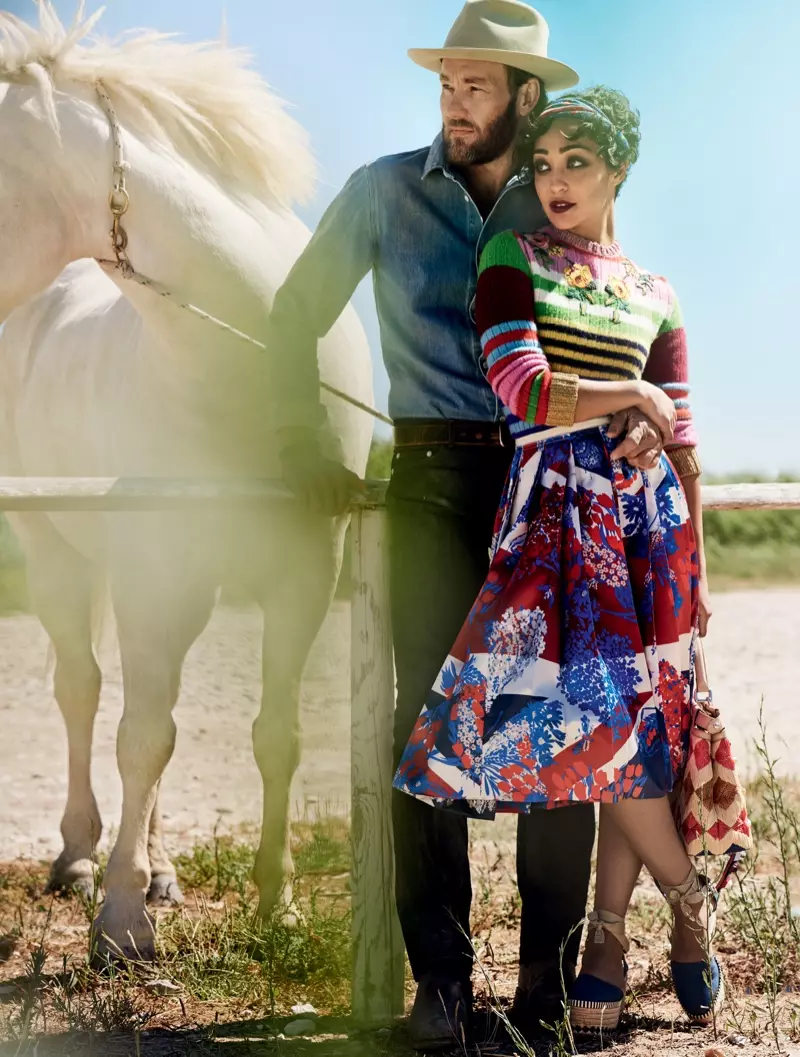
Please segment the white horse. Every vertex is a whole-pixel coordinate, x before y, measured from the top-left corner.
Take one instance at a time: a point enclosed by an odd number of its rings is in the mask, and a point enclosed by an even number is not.
[[[309,235],[287,204],[310,190],[315,172],[303,133],[240,53],[221,44],[194,45],[146,33],[117,44],[86,40],[94,22],[79,12],[72,30],[64,30],[48,0],[40,0],[38,28],[0,12],[0,322],[0,475],[277,477],[275,430],[280,410],[270,392],[269,356],[246,344],[93,260],[111,258],[109,197],[115,156],[108,109],[99,103],[98,81],[116,110],[127,166],[129,257],[135,268],[187,301],[259,338],[272,297]],[[298,761],[298,708],[301,671],[332,597],[341,561],[346,519],[314,519],[277,507],[185,512],[14,514],[12,521],[28,556],[32,602],[55,647],[55,695],[68,729],[69,793],[61,828],[65,847],[53,867],[52,883],[92,888],[93,854],[102,827],[90,781],[91,742],[101,678],[92,643],[92,599],[100,577],[109,584],[123,666],[124,708],[116,745],[124,798],[118,836],[104,877],[105,899],[94,930],[101,951],[146,959],[155,955],[153,920],[145,906],[181,898],[161,837],[156,793],[176,739],[173,715],[185,653],[209,620],[219,583],[235,576],[249,584],[264,610],[263,697],[252,736],[263,783],[263,826],[255,873],[263,914],[291,895],[287,823],[289,786]],[[371,370],[366,339],[350,309],[319,346],[323,380],[365,402],[371,402]],[[363,474],[372,431],[368,415],[330,397],[331,428],[351,469]]]

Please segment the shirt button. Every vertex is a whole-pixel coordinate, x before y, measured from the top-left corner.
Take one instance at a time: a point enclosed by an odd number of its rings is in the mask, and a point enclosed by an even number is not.
[[[466,202],[470,202],[470,198],[468,194],[465,193],[464,195],[464,199]]]

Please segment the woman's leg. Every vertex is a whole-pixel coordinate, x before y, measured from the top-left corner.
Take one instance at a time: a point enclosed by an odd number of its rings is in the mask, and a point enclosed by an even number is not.
[[[617,824],[613,812],[607,811],[608,805],[600,805],[600,815],[595,896],[594,903],[595,910],[609,911],[621,918],[625,917],[635,885],[642,867],[642,861],[633,850],[626,836]],[[581,970],[622,989],[624,985],[622,949],[618,941],[609,934],[605,935],[602,943],[595,942],[595,930],[589,930],[582,962]]]
[[[631,854],[642,861],[657,882],[666,887],[682,885],[691,871],[692,864],[675,826],[668,800],[664,798],[642,800],[624,799],[615,804],[603,805],[603,809],[612,820],[620,836],[627,841]],[[673,907],[675,915],[675,924],[672,941],[672,961],[693,963],[705,960],[707,943],[705,929],[698,925],[696,908]],[[597,907],[603,906],[598,892]],[[601,867],[598,856],[598,874]],[[619,882],[621,893],[623,877]],[[629,900],[633,888],[628,893]]]
[[[705,883],[701,883],[675,827],[667,798],[652,800],[624,800],[601,807],[594,927],[590,922],[581,973],[570,991],[570,1021],[576,1030],[592,1030],[604,1025],[614,1031],[620,1019],[624,988],[623,953],[627,946],[623,922],[642,862],[661,886],[672,907],[675,921],[672,938],[672,975],[676,993],[686,1013],[695,1024],[709,1024],[724,995],[724,983],[718,962],[708,952],[708,933],[713,901]]]

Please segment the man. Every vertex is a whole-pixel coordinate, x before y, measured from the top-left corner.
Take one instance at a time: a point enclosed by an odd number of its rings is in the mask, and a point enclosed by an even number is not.
[[[579,79],[572,69],[547,57],[548,26],[536,11],[518,0],[468,0],[441,49],[409,51],[412,60],[440,75],[443,129],[430,148],[381,159],[356,171],[327,211],[310,243],[276,297],[271,318],[273,336],[289,374],[281,381],[292,427],[284,432],[283,470],[288,484],[318,510],[333,512],[346,507],[355,479],[322,455],[317,340],[327,332],[366,273],[372,271],[395,430],[395,453],[388,502],[392,539],[391,560],[392,618],[397,677],[395,751],[399,758],[428,692],[485,577],[493,521],[512,452],[496,398],[488,385],[472,314],[480,252],[492,235],[510,228],[531,232],[545,222],[528,169],[515,166],[515,148],[526,123],[544,107],[545,91],[571,87]],[[409,1024],[413,1045],[426,1050],[449,1045],[469,1023],[472,959],[468,939],[471,896],[466,820],[395,792],[394,813],[397,906],[418,991]],[[518,829],[517,864],[522,906],[519,983],[513,1015],[523,1031],[560,1013],[559,951],[566,941],[564,970],[568,981],[575,971],[580,935],[574,929],[585,913],[595,815],[589,805],[521,817]],[[637,422],[623,441],[620,454],[649,461],[661,441],[647,422]]]

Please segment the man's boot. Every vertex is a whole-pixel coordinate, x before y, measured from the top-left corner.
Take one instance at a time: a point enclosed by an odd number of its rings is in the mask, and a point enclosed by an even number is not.
[[[562,969],[557,962],[534,964],[520,967],[517,989],[509,1018],[516,1029],[527,1039],[545,1032],[547,1026],[552,1026],[565,1018],[565,991],[574,982],[575,969],[564,964],[562,984]]]
[[[469,1040],[472,1014],[472,988],[470,983],[429,974],[420,979],[408,1024],[408,1030],[411,1043],[415,1050],[430,1051],[451,1048]]]

